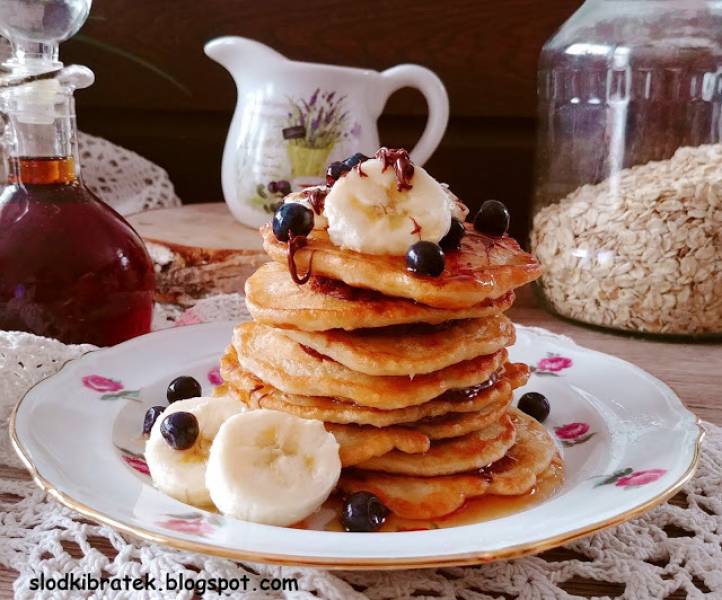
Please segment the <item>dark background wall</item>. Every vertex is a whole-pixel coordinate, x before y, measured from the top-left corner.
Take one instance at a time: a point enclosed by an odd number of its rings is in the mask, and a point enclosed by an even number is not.
[[[453,190],[472,207],[493,196],[512,206],[516,235],[524,235],[533,181],[533,163],[536,61],[542,44],[580,4],[582,0],[399,0],[392,2],[317,0],[302,2],[295,0],[95,0],[90,18],[79,36],[61,47],[63,61],[86,64],[96,72],[96,85],[77,94],[80,128],[134,150],[163,166],[169,173],[183,202],[221,201],[220,164],[223,144],[235,101],[235,86],[226,71],[203,54],[203,43],[214,37],[231,33],[261,40],[293,59],[353,65],[381,70],[402,62],[417,62],[434,70],[446,84],[451,101],[451,119],[445,139],[426,167],[439,179],[449,182]],[[419,93],[404,89],[391,99],[380,122],[381,140],[386,145],[412,147],[423,127],[425,104]]]

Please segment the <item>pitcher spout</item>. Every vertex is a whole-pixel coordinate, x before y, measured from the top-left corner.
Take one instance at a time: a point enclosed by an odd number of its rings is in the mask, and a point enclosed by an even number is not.
[[[268,46],[254,40],[237,36],[225,36],[209,40],[204,47],[205,54],[223,66],[235,76],[240,69],[262,62],[286,60],[284,56]]]

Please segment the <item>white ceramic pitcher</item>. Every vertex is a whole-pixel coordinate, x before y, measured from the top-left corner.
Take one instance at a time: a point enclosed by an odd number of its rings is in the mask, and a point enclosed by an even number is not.
[[[242,223],[256,227],[266,222],[285,193],[322,182],[328,164],[359,152],[371,155],[379,146],[377,121],[389,96],[402,87],[417,87],[426,98],[429,114],[425,130],[410,156],[420,166],[430,157],[444,134],[448,120],[448,96],[440,79],[429,69],[414,64],[402,64],[381,72],[365,69],[292,61],[264,44],[242,37],[221,37],[208,42],[205,47],[206,54],[226,68],[232,75],[237,87],[238,100],[225,145],[222,166],[222,182],[225,199],[233,215]]]

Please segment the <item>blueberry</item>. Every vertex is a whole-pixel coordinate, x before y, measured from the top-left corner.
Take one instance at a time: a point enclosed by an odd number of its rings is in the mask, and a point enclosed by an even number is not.
[[[464,224],[459,219],[451,218],[451,226],[448,233],[442,239],[439,244],[445,250],[451,250],[458,249],[465,232]]]
[[[199,434],[199,426],[197,418],[192,414],[188,412],[179,411],[171,414],[164,418],[160,426],[160,430],[161,434],[170,447],[176,450],[187,450],[193,446]]]
[[[285,180],[280,180],[275,182],[276,186],[276,191],[284,196],[285,196],[291,193],[291,183]]]
[[[166,408],[162,406],[153,406],[148,409],[145,414],[143,422],[142,432],[144,435],[148,435],[157,419]]]
[[[369,159],[370,158],[361,153],[357,152],[343,161],[343,163],[349,170],[356,166],[356,165]]]
[[[412,245],[407,252],[406,257],[406,270],[421,275],[428,275],[433,277],[437,277],[443,272],[445,263],[443,251],[439,245],[429,241],[421,241]]]
[[[291,235],[296,236],[304,236],[310,233],[313,228],[314,222],[314,218],[312,210],[299,203],[293,202],[282,204],[275,213],[272,224],[273,232],[278,241],[284,242],[288,241]]]
[[[277,182],[275,181],[271,181],[267,184],[267,188],[270,193],[275,194],[277,191]]]
[[[370,532],[378,530],[384,523],[389,513],[389,509],[383,504],[377,496],[365,491],[361,491],[353,494],[348,497],[343,505],[342,516],[342,523],[346,531],[359,532]]]
[[[543,394],[536,392],[528,392],[521,396],[518,405],[518,409],[542,423],[548,416],[550,412],[550,406],[548,401]]]
[[[180,376],[171,381],[167,389],[166,396],[169,403],[191,398],[200,397],[202,393],[201,385],[197,380],[189,376]]]
[[[326,173],[326,181],[327,185],[332,186],[341,176],[350,171],[351,167],[347,167],[343,162],[339,161],[335,161],[328,166]]]
[[[484,234],[495,237],[501,237],[508,231],[510,219],[509,211],[504,204],[496,200],[487,200],[482,205],[474,220],[474,226],[477,231]]]

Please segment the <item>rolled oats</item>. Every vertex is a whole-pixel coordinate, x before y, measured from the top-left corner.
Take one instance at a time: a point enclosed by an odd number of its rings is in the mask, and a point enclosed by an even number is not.
[[[559,314],[601,326],[651,333],[678,334],[699,334],[722,333],[722,144],[680,148],[669,160],[651,162],[626,169],[600,184],[582,186],[557,202],[541,208],[534,217],[531,241],[533,250],[546,269],[540,283],[546,299]]]

